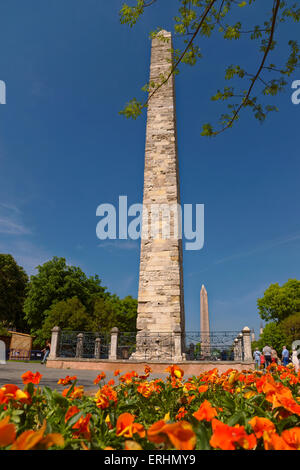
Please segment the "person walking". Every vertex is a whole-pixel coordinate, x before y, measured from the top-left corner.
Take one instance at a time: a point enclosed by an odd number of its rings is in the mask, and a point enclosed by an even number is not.
[[[268,367],[271,363],[271,355],[272,351],[271,347],[267,344],[266,345],[263,349],[263,353],[265,358],[265,366]]]
[[[287,366],[289,362],[289,352],[286,347],[287,346],[283,346],[282,355],[282,364],[283,366]]]
[[[292,354],[292,362],[295,368],[296,375],[297,373],[298,375],[299,367],[299,361],[297,353],[297,350],[295,349],[293,349]]]
[[[253,356],[255,363],[255,368],[256,370],[260,369],[261,361],[261,351],[260,353],[259,348],[255,348],[255,350],[253,354]]]
[[[271,352],[271,359],[272,363],[278,364],[278,356],[276,351],[273,347],[272,349]]]
[[[51,345],[49,340],[46,341],[46,345],[45,348],[40,352],[44,353],[44,356],[41,362],[41,364],[44,364],[46,362],[48,355],[49,357]]]
[[[264,354],[261,354],[260,359],[260,369],[262,369],[262,371],[265,367],[265,358]]]

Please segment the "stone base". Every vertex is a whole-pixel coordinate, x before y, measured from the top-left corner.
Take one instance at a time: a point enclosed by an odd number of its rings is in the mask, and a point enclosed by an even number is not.
[[[150,365],[153,374],[166,374],[166,367],[177,364],[184,370],[184,377],[187,378],[194,375],[196,376],[202,373],[217,368],[219,375],[231,368],[239,371],[246,370],[254,370],[255,366],[254,362],[216,361],[184,361],[180,362],[170,361],[154,361],[120,360],[114,361],[90,359],[75,359],[58,358],[51,360],[48,359],[46,366],[50,368],[65,369],[94,370],[108,372],[106,373],[113,372],[117,369],[121,370],[121,374],[134,370],[141,375],[144,371],[145,364]]]

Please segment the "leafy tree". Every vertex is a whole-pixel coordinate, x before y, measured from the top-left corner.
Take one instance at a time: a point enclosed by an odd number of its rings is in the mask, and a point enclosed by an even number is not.
[[[290,348],[294,340],[300,340],[300,313],[295,313],[297,314],[291,315],[285,319],[280,323],[280,326],[286,339],[288,345]]]
[[[262,122],[270,112],[279,110],[274,104],[267,102],[267,98],[273,97],[286,88],[288,84],[287,80],[299,65],[300,57],[299,43],[292,37],[285,45],[280,36],[283,24],[289,21],[298,23],[300,19],[300,9],[298,3],[293,0],[267,0],[263,1],[249,0],[177,0],[178,12],[174,19],[174,33],[180,46],[173,51],[173,59],[168,72],[162,75],[157,83],[148,83],[141,89],[149,94],[143,102],[133,98],[120,113],[129,118],[136,119],[147,106],[152,97],[162,85],[168,81],[172,74],[178,73],[181,64],[187,64],[193,67],[202,57],[200,46],[205,47],[205,40],[218,33],[226,41],[240,41],[242,51],[247,40],[253,44],[253,55],[257,54],[257,65],[255,69],[250,69],[249,60],[249,54],[244,54],[243,64],[232,63],[226,68],[224,77],[225,81],[230,81],[231,86],[225,86],[223,90],[219,89],[211,99],[215,101],[223,101],[227,103],[227,111],[220,116],[219,125],[216,129],[209,123],[203,124],[202,135],[209,136],[215,136],[232,127],[240,117],[242,111],[246,108],[252,111],[255,118]],[[133,27],[142,15],[154,4],[158,5],[163,0],[135,0],[133,7],[124,2],[120,12],[120,22]],[[258,24],[251,24],[249,18],[253,18],[253,12],[258,17]],[[150,33],[151,37],[155,37],[161,28]],[[282,47],[278,53],[278,44]],[[166,38],[160,37],[165,42]]]
[[[45,313],[45,320],[40,330],[36,331],[36,337],[35,341],[42,345],[46,340],[51,338],[51,331],[54,326],[59,326],[62,330],[81,331],[92,331],[93,327],[92,318],[85,307],[77,297],[74,297],[69,299],[60,301],[53,304]]]
[[[104,331],[109,332],[112,327],[118,327],[119,331],[130,332],[136,332],[136,327],[137,305],[137,300],[129,296],[122,299],[115,295],[113,295],[105,299],[100,298],[96,300],[94,309],[93,322],[93,331]]]
[[[9,254],[0,254],[0,322],[2,322],[3,326],[9,328],[15,327],[19,331],[25,331],[28,327],[24,318],[23,307],[25,296],[26,287],[28,283],[28,276],[22,267],[18,265],[13,257]]]
[[[282,321],[289,316],[294,314],[300,311],[300,281],[294,279],[290,279],[280,287],[278,283],[271,284],[268,289],[264,292],[264,296],[257,301],[260,316],[263,320],[268,321],[272,320],[278,322]]]
[[[253,351],[257,346],[262,352],[263,347],[267,345],[271,346],[273,348],[277,351],[278,356],[280,356],[282,350],[282,346],[286,344],[287,340],[280,325],[274,322],[270,322],[265,325],[263,332],[258,341],[252,342],[252,347]]]
[[[68,266],[64,258],[55,257],[38,268],[38,274],[31,276],[24,305],[25,316],[31,329],[31,333],[34,334],[40,329],[49,311],[53,305],[61,301],[71,299],[76,296],[90,314],[93,310],[95,299],[99,297],[106,297],[105,288],[101,286],[101,282],[98,276],[88,278],[82,270],[78,267]]]

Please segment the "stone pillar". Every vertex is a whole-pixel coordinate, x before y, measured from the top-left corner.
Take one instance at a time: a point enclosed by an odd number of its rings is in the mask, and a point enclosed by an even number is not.
[[[101,340],[99,336],[97,337],[96,337],[95,341],[94,358],[96,359],[100,359],[101,351]]]
[[[234,340],[234,351],[233,349],[234,357],[234,361],[238,361],[239,359],[238,345],[239,341],[236,337]]]
[[[58,356],[60,340],[61,331],[60,327],[56,326],[54,326],[51,332],[51,344],[49,358],[48,357],[49,360],[54,359]]]
[[[156,333],[164,333],[172,335],[178,326],[181,330],[181,350],[184,351],[185,316],[184,311],[182,259],[181,216],[177,147],[174,78],[173,74],[167,82],[156,91],[149,101],[147,111],[143,204],[142,236],[141,243],[138,299],[137,334],[137,348],[131,359],[143,359],[144,351],[140,350],[138,345],[142,343],[138,336],[144,337],[145,332],[149,332],[149,346],[147,350],[151,353],[155,349]],[[152,42],[150,76],[150,80],[159,83],[161,74],[167,75],[170,70],[172,58],[172,42],[171,33],[161,30]],[[160,359],[164,358],[168,359],[175,345],[165,346],[166,342],[160,342]]]
[[[237,335],[238,343],[238,349],[237,347],[238,355],[238,360],[241,361],[243,360],[243,346],[242,341],[243,343],[243,337],[242,333],[239,333],[238,337]]]
[[[174,334],[174,361],[176,362],[181,361],[183,360],[182,353],[182,345],[181,330],[179,326],[178,325],[175,329]]]
[[[111,339],[109,356],[109,360],[117,360],[117,353],[118,335],[119,331],[117,327],[115,327],[111,329]]]
[[[208,303],[208,299],[207,292],[203,284],[200,293],[200,319],[201,341],[201,355],[205,357],[210,357],[210,331],[209,318]]]
[[[243,360],[246,361],[252,361],[252,357],[251,340],[251,331],[249,327],[245,326],[242,331],[243,339]]]
[[[83,337],[84,337],[83,333],[79,333],[77,336],[76,351],[76,358],[82,358],[83,356]]]

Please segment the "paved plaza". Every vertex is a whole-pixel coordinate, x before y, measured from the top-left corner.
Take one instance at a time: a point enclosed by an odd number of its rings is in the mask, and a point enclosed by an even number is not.
[[[93,383],[98,373],[102,372],[102,370],[96,371],[96,370],[68,369],[62,369],[48,368],[44,365],[38,363],[24,362],[18,362],[8,361],[5,365],[0,365],[0,387],[7,383],[11,383],[15,384],[21,388],[24,386],[21,377],[23,373],[29,370],[34,373],[38,371],[42,376],[40,383],[40,386],[45,386],[62,391],[65,387],[57,384],[59,378],[63,378],[68,375],[72,376],[77,375],[77,385],[83,385],[86,391],[98,391],[98,386]],[[105,372],[106,376],[105,383],[112,378],[114,378],[114,369],[110,372]],[[167,374],[151,374],[149,378],[164,378]],[[128,371],[133,370],[129,363],[128,367]]]

